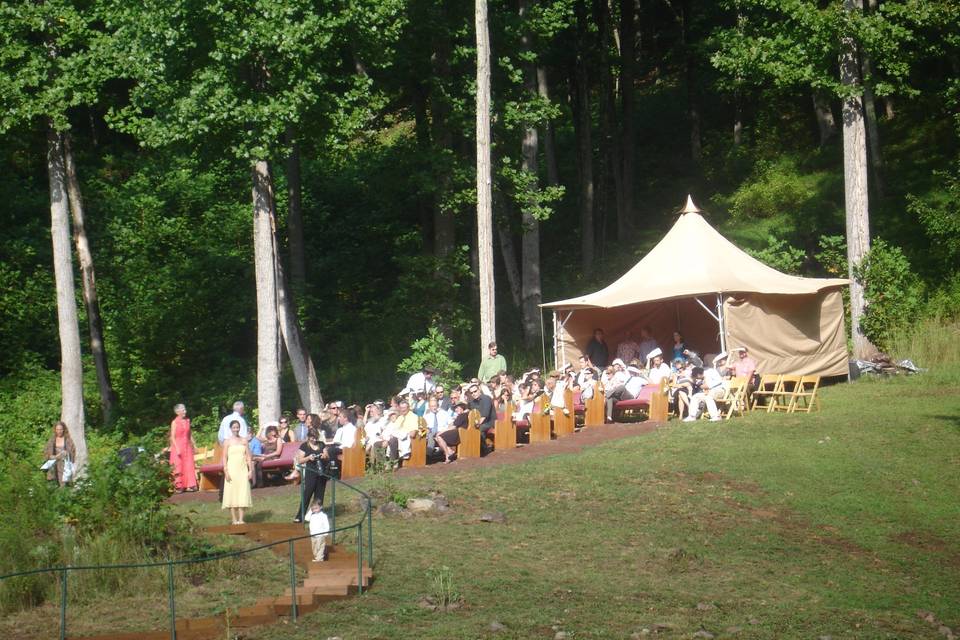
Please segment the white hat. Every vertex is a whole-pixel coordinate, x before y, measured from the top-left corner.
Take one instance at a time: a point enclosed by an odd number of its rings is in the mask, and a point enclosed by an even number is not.
[[[560,371],[565,371],[569,369],[573,369],[573,365],[569,362],[565,362],[561,368]]]
[[[619,365],[623,367],[625,367],[626,366],[623,360],[619,358],[617,358],[613,360],[612,365]]]
[[[712,361],[715,366],[719,361],[727,359],[728,356],[727,352],[721,352],[721,353],[714,357],[713,361]]]
[[[661,348],[657,347],[647,354],[646,359],[649,361],[653,359],[654,357],[658,356],[662,356],[662,352]]]
[[[736,347],[731,349],[732,352],[744,352],[748,351],[747,347],[741,346],[740,347]]]
[[[638,376],[642,375],[642,374],[641,370],[635,367],[631,366],[630,366],[626,368],[626,370],[631,373]]]

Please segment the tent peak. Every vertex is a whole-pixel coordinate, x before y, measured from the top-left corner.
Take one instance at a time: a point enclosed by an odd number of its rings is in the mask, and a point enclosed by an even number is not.
[[[702,214],[703,212],[700,208],[695,205],[690,194],[689,193],[684,208],[678,212],[682,215],[684,214],[693,213]]]

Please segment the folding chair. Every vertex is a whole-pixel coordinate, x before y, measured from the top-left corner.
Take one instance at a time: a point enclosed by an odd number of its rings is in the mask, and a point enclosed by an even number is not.
[[[819,386],[820,376],[812,375],[810,376],[802,376],[795,390],[793,398],[793,404],[789,412],[798,411],[808,413],[815,409],[820,409],[817,393]]]
[[[769,413],[772,407],[772,398],[779,391],[781,375],[777,374],[762,374],[759,383],[752,395],[752,410],[756,410],[761,405]],[[765,402],[764,406],[759,404],[761,397]]]
[[[733,377],[728,384],[726,395],[721,399],[717,401],[718,407],[721,407],[721,413],[724,418],[728,419],[737,412],[742,416],[745,409],[745,397],[748,379],[744,377]]]
[[[793,412],[793,404],[796,391],[799,389],[801,376],[787,375],[781,375],[777,392],[772,395],[769,411],[775,412],[779,411],[788,412]]]

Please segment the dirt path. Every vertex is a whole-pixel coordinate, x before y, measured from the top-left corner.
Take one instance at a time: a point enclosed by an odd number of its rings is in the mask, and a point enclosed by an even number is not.
[[[557,454],[576,453],[587,447],[642,434],[653,432],[665,423],[655,422],[643,422],[641,423],[615,423],[597,427],[584,428],[568,437],[532,445],[526,444],[510,450],[493,452],[481,458],[458,460],[450,464],[435,463],[419,468],[401,468],[396,473],[398,477],[437,475],[456,471],[510,464],[520,464],[529,460]],[[176,504],[188,502],[218,502],[217,491],[205,492],[177,494],[170,497],[169,502]],[[265,497],[290,493],[291,485],[282,485],[262,488],[253,490],[254,497]]]

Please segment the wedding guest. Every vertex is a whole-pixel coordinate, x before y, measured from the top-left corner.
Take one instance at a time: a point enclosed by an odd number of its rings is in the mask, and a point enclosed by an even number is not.
[[[75,447],[69,435],[66,425],[63,421],[57,421],[54,426],[52,435],[46,444],[44,455],[46,460],[52,463],[47,470],[47,480],[56,481],[60,486],[64,486],[71,479],[64,476],[64,471],[67,461],[73,461],[75,454]]]
[[[177,493],[198,491],[194,456],[196,448],[191,429],[191,422],[187,415],[185,404],[180,403],[174,406],[175,417],[172,422],[169,436],[170,464],[173,469],[174,487]]]
[[[223,452],[221,461],[224,472],[224,483],[222,505],[222,509],[230,509],[232,518],[232,525],[244,525],[244,509],[252,507],[251,482],[253,478],[253,462],[246,436],[241,436],[241,424],[239,420],[234,420],[229,424],[231,436],[223,441]]]

